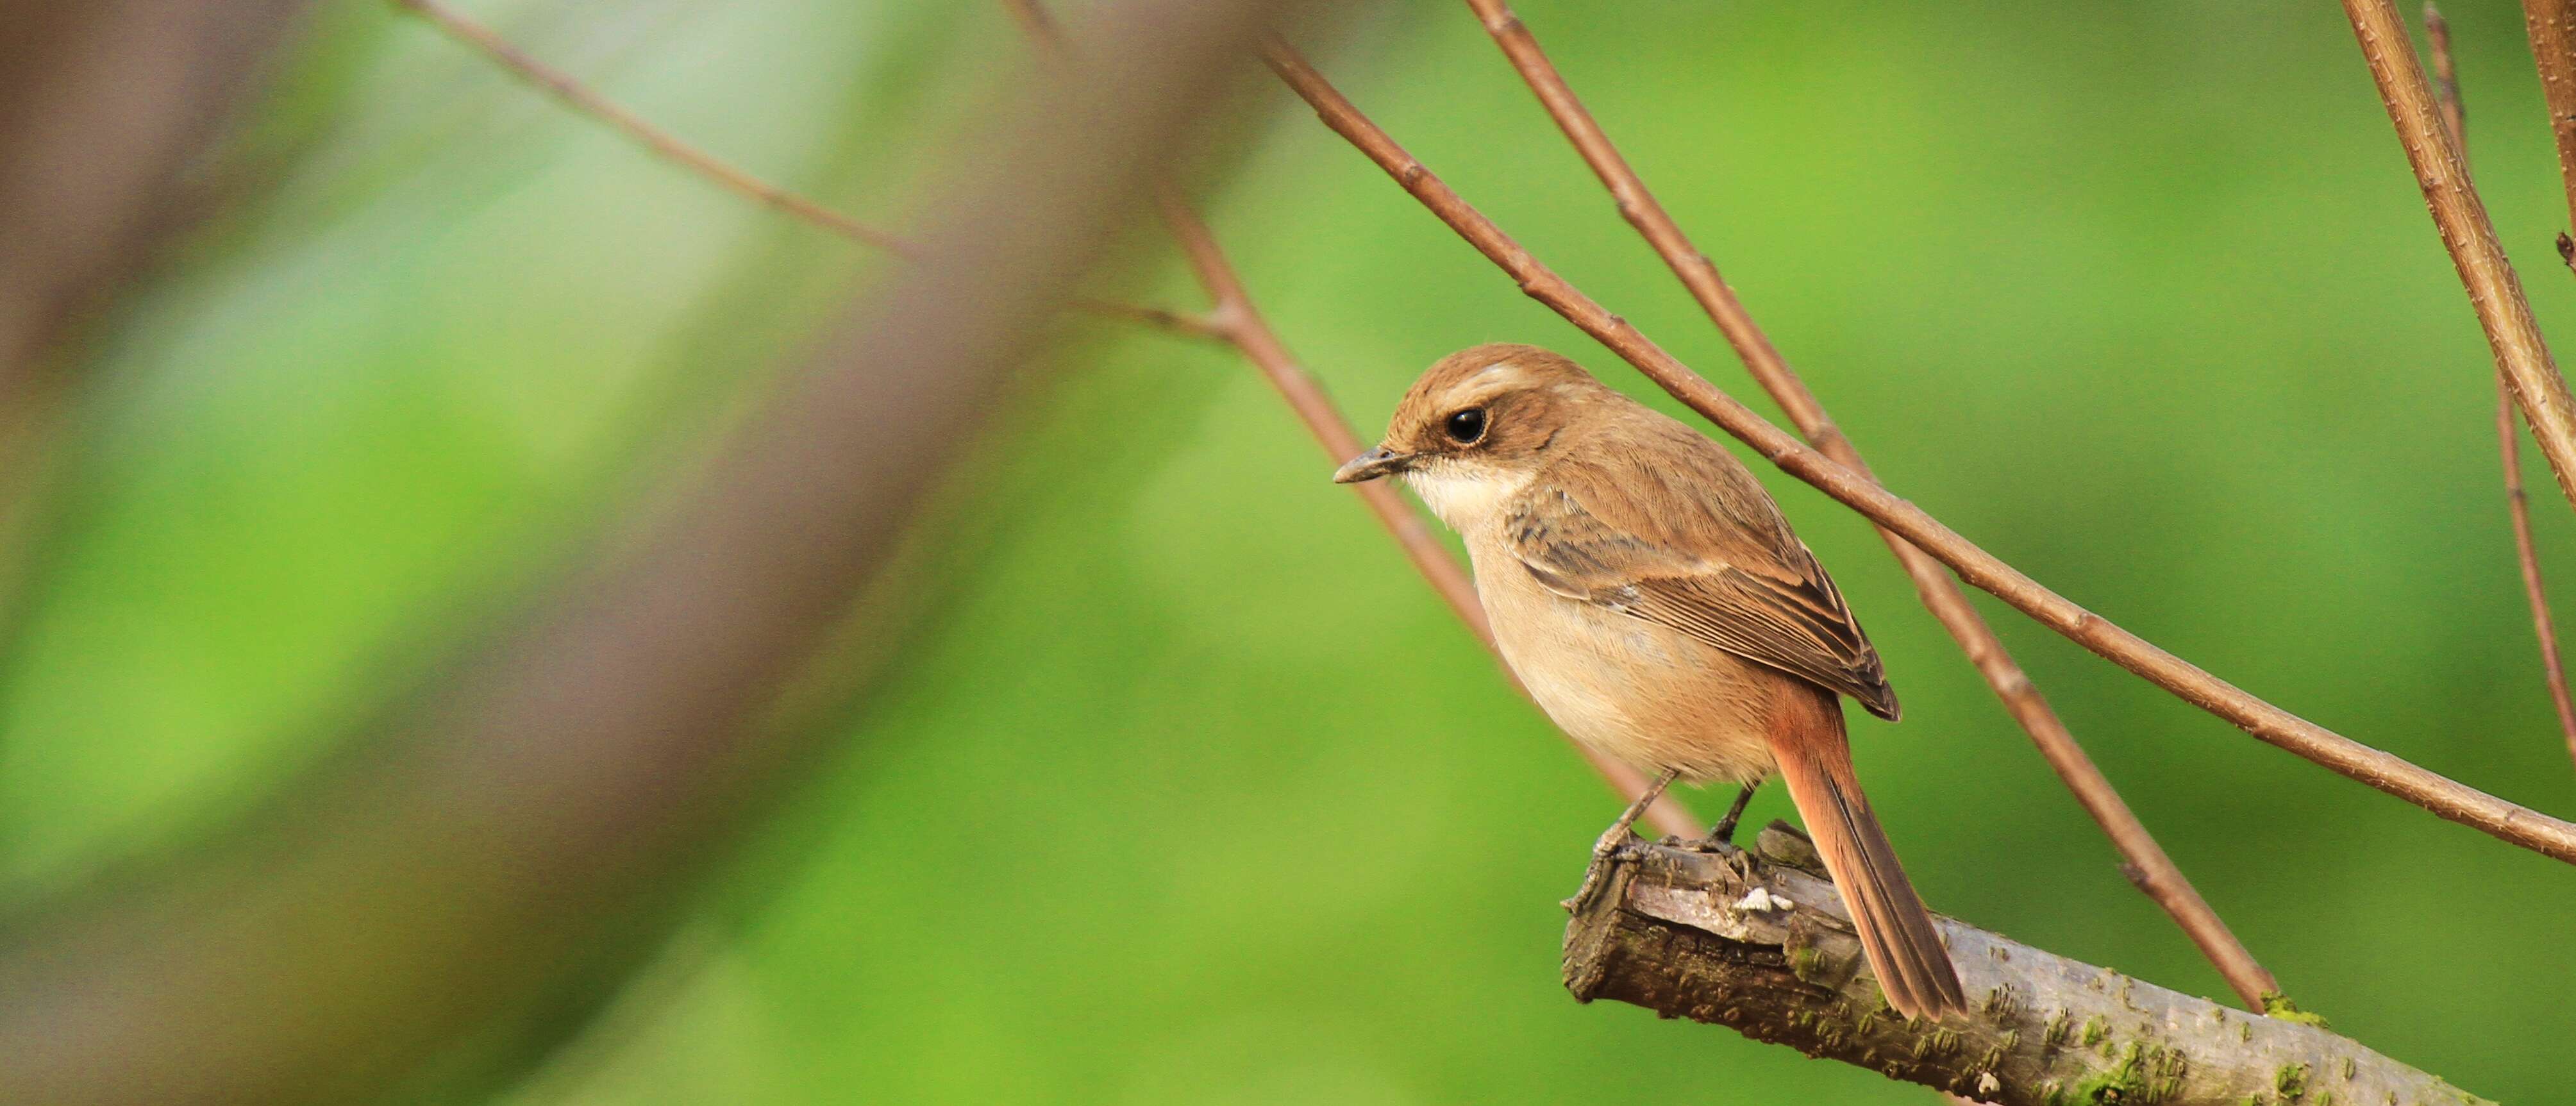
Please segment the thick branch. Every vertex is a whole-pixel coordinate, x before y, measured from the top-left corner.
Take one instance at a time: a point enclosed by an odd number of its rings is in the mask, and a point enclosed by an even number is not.
[[[1670,394],[1789,473],[1809,483],[1942,561],[1967,582],[1995,595],[2058,633],[2273,745],[2492,836],[2565,861],[2576,862],[2576,826],[2457,783],[2385,752],[2360,744],[2245,692],[2046,588],[1869,479],[1825,457],[1751,411],[1543,265],[1365,117],[1290,46],[1274,41],[1264,51],[1274,71],[1317,111],[1319,118],[1387,172],[1422,204],[1514,279],[1522,290],[1629,362]]]
[[[2553,360],[2456,146],[2447,132],[2404,23],[2390,0],[2343,0],[2365,58],[2445,246],[2453,260],[2499,369],[2504,372],[2563,493],[2576,504],[2576,402]]]
[[[2257,1008],[2279,985],[2224,924],[2126,804],[1941,564],[1884,527],[1877,530],[1913,582],[1923,602],[1942,623],[2072,794],[2110,839],[2135,884],[2172,917],[2250,1007]],[[1866,462],[1741,304],[1709,258],[1695,246],[1585,108],[1531,33],[1503,0],[1466,1],[1550,115],[1615,199],[1618,209],[1667,264],[1731,345],[1746,368],[1817,450],[1865,478],[1875,479]]]
[[[200,205],[189,203],[189,170],[204,159],[236,105],[253,90],[270,54],[291,34],[305,6],[303,0],[92,0],[79,4],[0,3],[0,475],[0,627],[10,623],[40,531],[48,522],[76,389],[65,347]]]
[[[2293,1103],[2492,1105],[2314,1024],[2242,1012],[2037,949],[1951,919],[1938,921],[1972,1002],[1970,1013],[1936,1024],[1894,1015],[1867,968],[1836,890],[1816,874],[1811,847],[1775,823],[1752,852],[1712,853],[1630,841],[1597,854],[1570,909],[1563,966],[1565,985],[1580,1000],[1611,999],[1701,1021],[1979,1101],[2015,1106],[2068,1106],[2075,1103],[2150,1103],[2156,1106],[2278,1106]]]
[[[808,734],[763,724],[778,692],[819,650],[893,546],[920,496],[1038,342],[1043,319],[1106,248],[1152,168],[1189,141],[1262,20],[1294,0],[1122,0],[1100,15],[1103,41],[1083,82],[1042,81],[1001,125],[980,129],[951,166],[921,262],[898,273],[769,397],[706,467],[670,487],[601,548],[600,558],[436,689],[388,717],[378,742],[247,826],[242,837],[60,915],[16,928],[0,962],[0,1101],[38,1103],[369,1102],[409,1063],[452,1036],[481,1028],[594,962],[632,913],[664,894],[794,764]]]
[[[13,3],[0,10],[0,408],[0,426],[41,359],[113,283],[133,269],[169,224],[179,183],[302,12],[302,0],[183,0],[96,0],[80,4]]]

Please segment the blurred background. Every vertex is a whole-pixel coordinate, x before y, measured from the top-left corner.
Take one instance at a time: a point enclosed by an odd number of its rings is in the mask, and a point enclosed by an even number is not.
[[[1620,1005],[1577,1006],[1556,979],[1562,899],[1617,805],[1409,569],[1265,384],[1228,351],[1099,321],[1068,320],[915,539],[938,596],[793,793],[686,903],[670,935],[527,1022],[459,1043],[397,1099],[538,1106],[735,1102],[1408,1103],[1614,1101],[1925,1103],[1928,1091]],[[1519,13],[1892,487],[2032,576],[2265,698],[2467,783],[2550,812],[2576,811],[2576,775],[2551,717],[2517,581],[2497,470],[2491,363],[2340,12],[2327,3],[2006,4],[1518,2]],[[639,487],[679,466],[885,260],[720,192],[545,100],[386,4],[325,3],[224,162],[220,206],[100,335],[58,457],[60,493],[8,600],[0,672],[0,887],[23,908],[170,849],[290,786]],[[2178,863],[2296,1000],[2363,1042],[2499,1101],[2549,1101],[2563,1086],[2576,874],[2274,751],[1989,603],[2004,638]],[[864,218],[900,227],[919,158],[1026,49],[997,5],[916,0],[482,0],[463,8],[683,136]],[[1933,907],[2060,953],[2224,1000],[2226,987],[2142,895],[1853,514],[1756,462],[1879,643],[1908,710],[1903,725],[1855,722],[1860,770]],[[1270,318],[1371,438],[1407,382],[1439,354],[1487,339],[1554,345],[1641,397],[1653,389],[1534,303],[1272,87],[1258,133],[1208,214]],[[1776,417],[1458,5],[1411,2],[1372,14],[1325,64],[1362,108],[1541,256],[1727,389]],[[2548,329],[2576,336],[2576,292],[2549,247],[2567,214],[2519,10],[2492,0],[2452,9],[2480,186]],[[2545,568],[2576,605],[2576,526],[2537,458],[2530,463]],[[1198,295],[1158,238],[1111,293],[1195,308]],[[1791,815],[1775,787],[1749,817]]]

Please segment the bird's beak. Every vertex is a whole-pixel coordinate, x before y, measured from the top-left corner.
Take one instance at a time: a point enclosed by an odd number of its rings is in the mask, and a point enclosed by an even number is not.
[[[1413,456],[1396,453],[1380,445],[1353,458],[1338,469],[1332,477],[1336,483],[1347,484],[1364,482],[1404,471],[1412,464]]]

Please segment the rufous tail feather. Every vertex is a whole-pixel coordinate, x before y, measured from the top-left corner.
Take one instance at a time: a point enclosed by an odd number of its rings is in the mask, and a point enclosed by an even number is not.
[[[1849,754],[1838,702],[1819,690],[1824,710],[1775,729],[1770,739],[1779,772],[1853,920],[1863,951],[1891,1006],[1900,1014],[1934,1019],[1967,1009],[1963,988],[1930,913],[1911,884],[1859,786]]]

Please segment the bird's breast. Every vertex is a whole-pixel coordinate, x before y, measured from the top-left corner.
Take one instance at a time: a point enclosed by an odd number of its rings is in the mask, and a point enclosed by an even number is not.
[[[1469,540],[1479,590],[1504,659],[1545,712],[1574,740],[1645,771],[1678,770],[1689,780],[1755,780],[1769,773],[1772,761],[1759,722],[1768,716],[1767,683],[1739,660],[1668,627],[1557,594],[1539,585],[1509,551]]]

